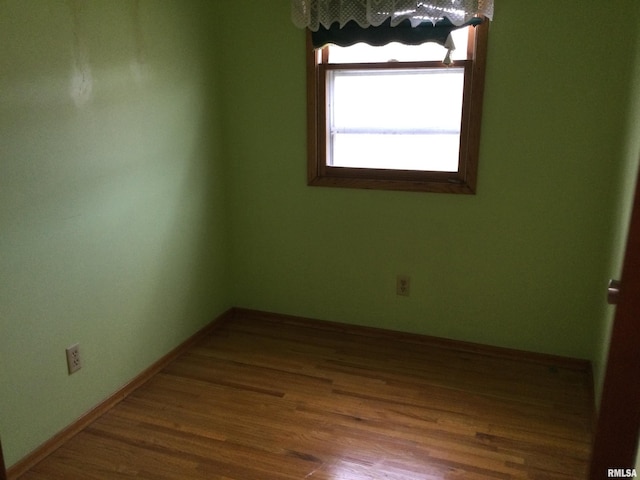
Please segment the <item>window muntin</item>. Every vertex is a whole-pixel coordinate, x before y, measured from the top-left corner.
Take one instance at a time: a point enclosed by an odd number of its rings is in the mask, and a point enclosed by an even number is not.
[[[458,37],[466,35],[468,42],[457,40],[453,66],[446,68],[441,61],[446,50],[438,45],[437,61],[424,60],[427,56],[401,56],[390,50],[397,48],[419,51],[424,45],[416,47],[389,45],[382,47],[371,47],[360,44],[350,47],[330,46],[314,50],[309,35],[308,44],[308,121],[309,143],[308,179],[309,185],[361,188],[408,190],[456,193],[475,193],[482,99],[488,30],[488,20],[481,24],[455,31]],[[393,134],[379,130],[366,132],[356,124],[344,125],[339,114],[337,124],[334,112],[336,108],[335,89],[332,84],[337,77],[339,81],[351,76],[369,81],[375,69],[423,72],[433,69],[433,78],[447,70],[454,70],[449,79],[453,79],[456,75],[463,80],[462,96],[456,87],[455,98],[427,88],[419,89],[423,96],[432,97],[432,106],[445,98],[447,107],[442,109],[442,118],[446,119],[442,127],[434,127],[424,116],[425,122],[416,129],[405,114],[392,114],[391,118],[401,118],[400,126],[410,131],[397,131]],[[354,51],[360,49],[359,55],[368,50],[381,53],[376,59],[365,55],[366,63],[353,62],[354,58],[344,57],[344,51]],[[450,154],[437,160],[428,158],[429,148],[423,144],[427,137],[432,141],[431,151],[448,147]],[[397,96],[398,88],[373,98],[371,104],[392,103],[384,100]],[[344,150],[377,152],[342,160],[350,155],[341,155],[339,150]],[[459,134],[451,125],[449,115],[455,110],[458,116]],[[457,147],[458,155],[456,167],[454,135],[458,137]],[[387,137],[385,146],[380,146],[381,137]],[[395,158],[391,168],[386,160],[391,157]]]

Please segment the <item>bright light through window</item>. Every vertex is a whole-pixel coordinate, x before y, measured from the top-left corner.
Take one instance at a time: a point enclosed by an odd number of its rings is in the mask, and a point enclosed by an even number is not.
[[[464,68],[441,68],[419,69],[331,70],[328,78],[329,88],[327,100],[332,114],[329,119],[329,147],[328,164],[335,167],[372,168],[406,170],[456,172],[458,167],[464,76]]]

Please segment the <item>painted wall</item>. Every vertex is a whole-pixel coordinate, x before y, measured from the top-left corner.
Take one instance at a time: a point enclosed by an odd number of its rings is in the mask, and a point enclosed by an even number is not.
[[[0,434],[9,466],[109,395],[231,305],[224,280],[228,274],[225,198],[215,78],[216,57],[208,46],[215,41],[203,17],[201,2],[174,0],[4,0],[0,2]],[[79,341],[84,368],[72,376],[67,376],[64,348]]]
[[[526,4],[513,0],[499,0],[490,33],[478,192],[475,196],[334,189],[305,186],[306,165],[304,33],[291,26],[287,2],[279,2],[273,9],[251,12],[249,0],[233,1],[243,12],[243,29],[221,26],[234,48],[221,52],[225,70],[222,82],[231,192],[232,261],[234,273],[234,304],[245,307],[421,333],[495,345],[590,359],[594,351],[594,334],[604,314],[603,292],[607,282],[612,212],[618,181],[618,165],[622,160],[629,63],[627,42],[630,30],[638,26],[638,17],[607,15],[603,2],[545,0]],[[411,298],[395,296],[395,278],[398,273],[412,276]],[[632,6],[634,0],[624,0],[619,7]],[[599,28],[587,27],[596,17]],[[581,28],[567,27],[568,18]]]
[[[521,1],[500,0],[491,29],[478,195],[468,196],[312,188],[306,186],[304,34],[289,21],[289,2],[269,2],[270,9],[258,9],[249,0],[88,0],[0,0],[0,428],[7,461],[10,465],[104,398],[215,316],[232,305],[422,333],[496,345],[591,359],[599,358],[609,308],[603,303],[603,289],[611,273],[611,239],[620,233],[613,212],[620,200],[620,175],[629,168],[635,141],[629,126],[629,32],[638,25],[638,15],[604,16],[602,2],[539,0],[522,11]],[[81,343],[84,368],[67,377],[63,348],[75,342]],[[408,299],[395,296],[395,275],[412,275],[412,295]],[[241,28],[221,20],[221,8],[243,11]],[[577,25],[589,25],[594,15],[600,28],[567,28],[565,18],[574,18]],[[634,0],[619,0],[620,8],[637,9]],[[531,18],[546,18],[546,35]]]

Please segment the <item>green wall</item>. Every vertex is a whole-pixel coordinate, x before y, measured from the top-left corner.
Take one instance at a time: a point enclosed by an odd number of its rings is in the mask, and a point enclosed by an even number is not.
[[[228,101],[223,104],[231,193],[233,304],[246,307],[420,333],[495,345],[590,359],[595,349],[594,329],[598,328],[606,307],[604,303],[611,230],[611,215],[622,148],[630,62],[627,57],[629,31],[639,25],[637,16],[610,16],[602,2],[548,0],[528,3],[525,10],[519,1],[498,0],[490,33],[478,192],[475,196],[319,188],[305,186],[305,88],[304,33],[290,26],[288,2],[280,2],[271,10],[243,14],[243,30],[222,26],[234,47],[221,53],[226,70],[221,82]],[[398,273],[412,276],[411,298],[395,296],[395,278]],[[249,0],[233,1],[241,11],[251,8]],[[633,0],[618,2],[631,8]]]
[[[216,57],[208,46],[212,41],[198,2],[117,0],[5,0],[0,2],[0,429],[6,460],[9,466],[91,408],[229,307],[225,196],[215,79]],[[64,348],[79,341],[84,368],[72,376],[67,376]]]
[[[615,1],[629,15],[609,16],[602,2],[540,0],[524,6],[517,0],[498,0],[490,34],[478,195],[468,196],[306,187],[306,136],[304,34],[290,23],[289,1],[268,2],[269,10],[246,0],[0,0],[0,427],[7,463],[13,464],[227,308],[237,306],[380,327],[594,360],[597,367],[602,363],[611,311],[604,301],[604,287],[615,268],[626,216],[613,213],[628,196],[630,174],[637,147],[638,106],[627,108],[640,87],[631,90],[630,43],[639,18],[636,0]],[[79,341],[85,366],[78,374],[67,376],[63,348]],[[411,298],[395,296],[395,275],[400,273],[412,276]],[[226,21],[231,11],[242,13],[240,23]]]

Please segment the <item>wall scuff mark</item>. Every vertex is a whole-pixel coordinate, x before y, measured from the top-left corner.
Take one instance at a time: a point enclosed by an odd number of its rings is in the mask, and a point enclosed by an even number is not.
[[[82,19],[83,9],[86,3],[86,0],[68,0],[67,3],[70,9],[73,25],[73,58],[72,73],[70,85],[70,94],[77,107],[80,107],[87,103],[92,97],[93,89],[93,80],[89,58],[89,51],[86,36],[83,31],[82,24]]]

